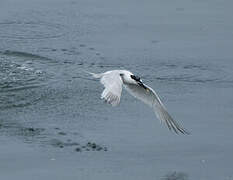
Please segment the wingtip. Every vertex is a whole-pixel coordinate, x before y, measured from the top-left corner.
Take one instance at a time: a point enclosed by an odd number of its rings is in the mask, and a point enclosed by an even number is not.
[[[181,128],[177,129],[173,128],[169,128],[169,130],[175,132],[175,134],[180,134],[187,135],[191,135],[191,132],[187,131],[187,130],[182,128],[181,130]]]
[[[186,130],[185,129],[185,133],[183,134],[187,135],[191,135],[191,132]]]

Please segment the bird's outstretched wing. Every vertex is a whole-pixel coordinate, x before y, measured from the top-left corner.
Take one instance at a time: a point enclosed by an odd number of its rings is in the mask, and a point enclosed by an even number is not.
[[[128,92],[136,98],[142,101],[146,104],[153,108],[154,111],[158,119],[159,119],[163,122],[165,122],[170,130],[172,130],[177,133],[181,132],[181,133],[185,134],[189,134],[186,130],[179,125],[170,115],[167,111],[165,107],[156,93],[153,89],[145,85],[146,89],[138,85],[130,84],[125,85],[125,86]]]
[[[101,95],[101,98],[105,100],[105,101],[113,106],[115,106],[119,104],[120,103],[120,99],[122,90],[122,85],[123,83],[121,78],[118,73],[112,72],[105,72],[107,73],[100,74],[101,78],[100,81],[104,86],[105,88]]]

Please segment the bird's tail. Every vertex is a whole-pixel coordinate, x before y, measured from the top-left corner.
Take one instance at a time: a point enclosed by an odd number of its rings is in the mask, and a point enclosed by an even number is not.
[[[96,74],[97,73],[93,73],[85,70],[83,71],[91,75],[95,78],[100,78],[104,75],[102,73]]]

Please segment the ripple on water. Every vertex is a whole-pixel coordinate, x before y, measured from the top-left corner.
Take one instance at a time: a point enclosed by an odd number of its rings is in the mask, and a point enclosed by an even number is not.
[[[1,38],[10,39],[40,39],[57,38],[63,36],[63,26],[56,24],[38,21],[39,22],[33,21],[2,21],[4,22],[0,22],[0,36]]]
[[[175,172],[170,172],[165,175],[166,176],[161,177],[161,180],[188,180],[189,178],[187,177],[189,177],[187,173],[182,172],[178,172],[174,171]]]
[[[158,64],[157,68],[156,73],[155,73],[149,75],[145,75],[151,80],[156,79],[161,81],[191,83],[197,83],[218,84],[228,84],[228,85],[233,83],[232,75],[227,71],[225,67],[216,66],[212,64],[204,64],[196,63],[184,64],[186,63],[180,64],[176,63],[178,64],[160,63],[162,64]],[[147,70],[150,71],[152,70]]]
[[[2,55],[16,57],[30,59],[34,59],[47,60],[51,62],[52,60],[53,62],[53,60],[47,57],[46,57],[39,55],[26,52],[18,51],[8,50],[4,50],[6,51],[0,51],[1,56]]]
[[[1,93],[0,100],[0,109],[12,108],[13,107],[21,107],[29,105],[37,101],[41,98],[40,95],[36,94],[35,91],[42,86],[45,85],[46,75],[46,73],[39,69],[36,69],[39,67],[34,67],[31,61],[17,61],[17,58],[13,58],[6,56],[1,55],[3,56],[0,56],[0,95]]]
[[[1,133],[2,133],[7,136],[16,136],[28,143],[32,143],[36,141],[42,141],[44,138],[45,133],[45,129],[43,128],[35,127],[25,126],[21,124],[18,122],[13,123],[5,122],[2,123],[2,125],[0,120],[0,125]]]

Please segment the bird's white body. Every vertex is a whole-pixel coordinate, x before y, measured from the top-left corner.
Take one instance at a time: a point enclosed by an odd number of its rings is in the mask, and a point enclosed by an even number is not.
[[[158,96],[153,89],[146,85],[142,83],[142,82],[139,77],[135,76],[134,74],[129,71],[125,70],[111,70],[113,71],[108,71],[100,74],[90,73],[91,74],[96,78],[100,78],[100,82],[104,85],[105,88],[101,95],[101,98],[105,100],[105,101],[113,106],[117,106],[120,102],[121,94],[122,90],[122,86],[124,86],[128,92],[136,98],[142,101],[153,109],[157,117],[157,118],[166,123],[168,127],[170,130],[174,130],[176,133],[180,132],[184,134],[188,134],[188,132],[179,125],[169,114]]]

